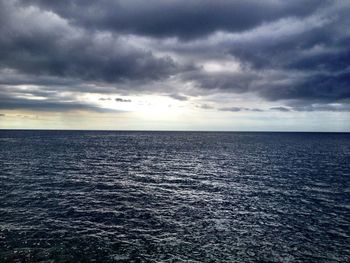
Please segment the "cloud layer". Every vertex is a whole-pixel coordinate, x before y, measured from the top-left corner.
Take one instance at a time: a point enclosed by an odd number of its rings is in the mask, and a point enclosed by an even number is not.
[[[121,0],[117,1],[107,0],[98,1],[82,0],[51,1],[47,0],[0,0],[0,110],[26,109],[39,111],[52,110],[57,111],[74,110],[103,111],[99,106],[76,99],[83,94],[164,94],[178,101],[188,101],[193,97],[210,94],[248,94],[268,102],[276,102],[281,105],[264,110],[284,112],[295,111],[349,111],[350,91],[350,17],[350,5],[349,1],[335,0],[286,1],[278,0],[257,1],[229,0],[211,1],[207,0],[133,1]],[[218,107],[215,109],[232,112],[245,111],[258,112],[263,110],[255,105],[244,107],[234,105]],[[132,102],[117,97],[116,102]],[[213,107],[203,103],[203,109]]]

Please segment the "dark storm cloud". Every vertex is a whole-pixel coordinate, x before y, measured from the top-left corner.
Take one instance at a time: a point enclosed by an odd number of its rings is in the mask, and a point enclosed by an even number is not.
[[[276,101],[292,111],[346,111],[350,96],[350,35],[347,30],[350,26],[350,4],[346,1],[311,0],[307,1],[257,0],[248,1],[238,0],[199,1],[195,0],[144,1],[110,0],[93,1],[89,0],[64,0],[60,1],[38,0],[0,0],[0,90],[3,94],[0,107],[18,109],[32,109],[65,110],[57,104],[63,103],[67,108],[93,110],[95,106],[78,102],[65,100],[60,93],[94,93],[124,96],[134,93],[161,94],[182,101],[203,93],[223,93],[250,94],[268,101]],[[257,108],[221,107],[222,111],[263,111]],[[210,70],[204,65],[208,61],[220,66],[219,69]],[[237,70],[231,70],[228,61],[237,64]],[[30,96],[41,97],[41,100],[31,100]]]
[[[320,6],[326,3],[321,0],[311,0],[307,1],[297,0],[292,1],[268,0],[263,1],[257,0],[237,0],[233,1],[229,0],[220,0],[216,1],[206,0],[172,0],[168,1],[150,0],[146,1],[140,0],[98,1],[76,0],[57,1],[43,0],[26,0],[22,3],[29,4],[35,4],[47,10],[54,12],[67,19],[72,23],[91,29],[108,30],[119,32],[128,33],[158,37],[167,37],[171,36],[189,39],[209,34],[216,31],[221,31],[238,32],[250,29],[263,23],[290,16],[303,17],[315,11]]]
[[[253,82],[261,78],[256,73],[248,71],[244,72],[233,72],[235,73],[219,72],[212,73],[201,71],[194,71],[182,75],[183,81],[193,81],[197,84],[199,88],[209,90],[230,91],[236,93],[243,93],[249,91],[250,87],[251,87]]]
[[[0,109],[5,110],[17,110],[15,109],[38,111],[55,111],[59,112],[74,111],[106,112],[118,112],[112,110],[100,107],[91,103],[82,102],[78,101],[75,97],[66,95],[64,96],[58,92],[44,92],[40,90],[24,90],[19,88],[7,87],[0,87]]]
[[[310,100],[331,101],[336,101],[350,98],[350,73],[335,75],[332,76],[327,73],[325,74],[319,74],[301,79],[291,84],[287,85],[285,84],[281,85],[271,86],[271,88],[267,88],[261,92],[262,95],[270,100],[291,99]]]
[[[9,72],[6,70],[0,70],[0,91],[5,90],[9,92],[14,91],[18,91],[20,87],[24,85],[28,87],[26,90],[28,93],[33,92],[37,92],[40,88],[40,91],[49,93],[56,92],[54,93],[65,92],[74,92],[89,93],[112,94],[116,92],[116,88],[115,84],[111,83],[107,83],[91,81],[85,81],[80,79],[74,78],[54,76],[41,75],[29,74],[14,72]],[[129,81],[125,81],[124,84],[118,83],[118,88],[121,90],[126,90],[125,86],[126,86]]]
[[[302,23],[294,19],[287,19],[279,21],[275,26],[270,28],[266,27],[265,36],[255,37],[250,36],[237,41],[230,47],[228,47],[229,52],[246,66],[255,69],[280,68],[290,70],[323,70],[332,71],[345,69],[349,64],[350,54],[348,44],[350,40],[350,36],[346,33],[341,31],[341,27],[350,25],[350,19],[347,18],[347,12],[336,10],[335,14],[331,13],[325,13],[307,19]],[[284,27],[284,32],[280,30]]]
[[[12,1],[5,2],[1,1],[1,14],[0,61],[0,67],[14,69],[20,72],[38,76],[43,75],[71,78],[90,81],[115,82],[131,79],[153,80],[164,78],[179,71],[176,64],[169,56],[156,57],[149,51],[129,45],[127,41],[107,33],[92,32],[84,29],[72,27],[64,20],[53,13],[43,12],[39,9],[32,7],[27,9],[17,5]]]
[[[0,109],[5,110],[14,110],[19,109],[23,110],[44,111],[57,111],[61,112],[70,111],[81,111],[104,112],[117,112],[107,109],[101,108],[92,104],[82,103],[71,101],[66,101],[44,100],[28,99],[24,98],[8,97],[4,97],[0,96]]]
[[[348,4],[340,8],[330,8],[330,13],[324,11],[317,16],[309,18],[302,24],[295,21],[281,21],[276,30],[280,27],[285,27],[285,32],[276,33],[266,32],[268,37],[270,33],[271,38],[265,37],[259,37],[238,41],[230,48],[230,54],[240,61],[245,67],[247,72],[255,72],[261,81],[254,82],[253,78],[247,87],[256,90],[262,97],[272,100],[290,99],[335,101],[350,98],[350,35],[341,29],[350,26],[348,15],[350,5]],[[281,71],[280,76],[264,76],[263,72],[274,71]],[[296,78],[292,78],[295,73],[299,74]],[[288,23],[295,23],[290,27]]]
[[[120,52],[119,48],[115,50],[104,47],[105,43],[98,43],[88,38],[83,37],[78,39],[67,40],[71,43],[61,43],[60,37],[49,39],[45,36],[38,36],[36,37],[30,36],[23,39],[7,39],[6,41],[11,43],[0,43],[2,50],[0,55],[1,63],[7,67],[14,68],[21,72],[34,75],[44,75],[73,78],[90,81],[115,82],[133,78],[147,80],[157,79],[168,76],[176,72],[176,64],[169,57],[159,58],[155,58],[151,52],[146,52],[139,50],[127,50]],[[121,43],[116,43],[116,45],[124,45]]]
[[[348,15],[350,11],[350,4],[345,1],[335,1],[331,2],[324,2],[328,8],[321,8],[311,15],[302,19],[297,19],[293,17],[286,17],[269,24],[264,24],[252,30],[237,34],[220,35],[210,37],[208,41],[196,42],[182,46],[179,42],[172,49],[176,51],[184,52],[188,55],[192,54],[203,61],[203,56],[212,59],[216,56],[220,59],[231,60],[240,65],[241,69],[235,72],[206,72],[205,70],[183,74],[184,81],[195,81],[198,87],[215,92],[254,93],[263,98],[271,101],[286,100],[319,101],[328,102],[345,100],[350,98],[350,35],[346,29],[350,27],[350,19]],[[200,57],[200,53],[205,54]]]
[[[0,70],[0,85],[14,86],[25,85],[32,85],[45,87],[56,86],[75,86],[80,84],[81,82],[80,80],[72,79],[65,79],[67,78],[49,76],[41,75],[40,76],[27,74],[21,74],[13,72],[9,72],[5,70],[3,71]]]

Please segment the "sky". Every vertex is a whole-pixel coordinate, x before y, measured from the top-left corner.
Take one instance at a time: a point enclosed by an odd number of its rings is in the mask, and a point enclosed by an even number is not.
[[[239,131],[350,131],[350,0],[215,0],[60,0],[0,0],[0,129],[81,129],[114,130],[198,130]]]

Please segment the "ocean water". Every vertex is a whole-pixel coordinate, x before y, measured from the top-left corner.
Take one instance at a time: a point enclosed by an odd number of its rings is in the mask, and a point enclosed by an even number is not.
[[[0,131],[0,262],[350,262],[350,134],[314,133],[241,133],[189,132],[103,132],[61,131]]]

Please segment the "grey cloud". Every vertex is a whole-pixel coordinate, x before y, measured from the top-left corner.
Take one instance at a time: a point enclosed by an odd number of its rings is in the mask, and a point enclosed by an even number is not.
[[[131,100],[129,99],[116,98],[115,101],[118,102],[131,102]]]
[[[100,101],[111,101],[111,98],[107,97],[109,98],[99,98]]]
[[[270,84],[265,82],[264,84],[260,86],[258,91],[263,97],[273,101],[284,99],[285,100],[296,100],[294,99],[312,101],[317,100],[326,102],[343,100],[350,98],[350,74],[348,73],[315,73],[317,74],[311,73],[310,75],[306,75],[298,79],[290,79],[286,78],[285,82],[281,81],[271,81]]]
[[[350,52],[349,46],[350,36],[339,30],[339,24],[343,27],[350,26],[350,20],[347,15],[350,10],[348,5],[341,10],[338,8],[329,9],[334,11],[329,13],[325,11],[318,16],[316,16],[303,24],[294,19],[295,29],[288,35],[281,31],[280,34],[272,35],[274,41],[268,38],[258,38],[245,41],[243,39],[240,44],[234,45],[230,50],[231,54],[238,59],[246,68],[256,72],[263,72],[267,70],[271,70],[280,71],[285,73],[278,81],[274,81],[265,77],[266,86],[251,82],[252,87],[265,98],[272,100],[290,99],[335,101],[350,98],[350,74],[349,70]],[[288,76],[292,76],[297,72],[302,72],[303,76],[293,79]],[[283,26],[288,30],[288,24]]]
[[[196,105],[197,108],[206,109],[214,109],[214,107],[208,104],[202,104],[200,105]]]
[[[211,58],[217,56],[221,58],[230,59],[241,66],[241,70],[234,72],[207,72],[203,70],[182,75],[185,81],[195,81],[198,87],[215,92],[254,93],[267,100],[273,101],[286,100],[298,100],[311,102],[315,100],[326,103],[339,101],[350,98],[350,51],[349,47],[350,35],[341,29],[350,26],[350,20],[348,16],[350,6],[343,1],[328,2],[327,8],[322,8],[310,16],[302,19],[291,17],[279,20],[240,34],[222,34],[203,42],[198,41],[192,44],[184,45],[177,43],[174,49],[187,54],[196,54],[197,59],[201,52],[203,57]]]
[[[0,109],[5,110],[17,110],[15,109],[38,111],[53,111],[57,112],[76,111],[106,112],[118,112],[112,110],[99,107],[93,104],[86,103],[77,101],[73,98],[65,97],[57,97],[54,95],[50,97],[49,96],[43,99],[38,99],[22,97],[16,96],[12,94],[8,94],[0,92]]]
[[[288,108],[284,107],[280,106],[282,107],[271,107],[270,110],[283,112],[287,112],[292,111]]]
[[[293,107],[293,110],[296,111],[304,111],[308,112],[313,111],[318,111],[337,112],[350,112],[350,104],[343,104],[339,103],[341,104],[315,104],[300,106],[302,105]]]
[[[105,83],[90,81],[85,81],[74,78],[68,78],[56,76],[48,76],[42,75],[38,76],[34,74],[28,74],[16,72],[7,72],[7,70],[0,70],[0,90],[5,90],[10,93],[13,91],[18,92],[22,89],[19,88],[23,85],[27,87],[26,92],[36,95],[37,92],[48,93],[73,92],[109,94],[115,93],[117,88],[113,83]],[[118,90],[128,90],[127,86],[130,81],[126,81],[123,83],[118,83]]]
[[[331,104],[327,103],[312,103],[310,104],[306,102],[299,102],[294,105],[291,103],[289,108],[285,107],[271,107],[270,110],[285,112],[295,111],[298,112],[312,112],[316,111],[335,112],[349,112],[350,110],[350,104],[346,103],[335,103]]]
[[[257,94],[261,97],[270,101],[277,101],[282,100],[323,101],[326,103],[344,100],[350,98],[350,71],[348,70],[341,72],[329,72],[325,71],[321,72],[293,70],[267,69],[265,70],[248,69],[247,70],[235,73],[211,73],[199,72],[187,75],[184,79],[186,81],[194,80],[199,88],[214,92],[220,92],[247,93],[249,92]]]
[[[257,108],[253,108],[251,109],[250,110],[250,111],[257,112],[262,112],[265,110]]]
[[[59,110],[64,109],[56,104],[62,103],[68,107],[94,110],[94,105],[84,104],[70,105],[75,103],[59,96],[62,92],[81,93],[99,93],[109,97],[118,94],[127,96],[132,93],[164,94],[181,101],[202,93],[226,93],[251,94],[269,101],[279,101],[284,108],[296,111],[321,111],[325,110],[344,111],[344,108],[331,106],[335,103],[349,104],[350,94],[350,51],[349,46],[350,36],[346,29],[350,26],[349,5],[344,1],[299,0],[295,1],[270,0],[264,1],[223,0],[215,1],[180,0],[176,1],[128,1],[124,0],[114,1],[69,0],[59,1],[37,0],[0,0],[0,91],[9,97],[2,97],[1,106],[25,108],[35,108],[35,102],[38,109]],[[238,70],[207,71],[199,65],[208,61],[231,61],[239,65]],[[264,111],[257,108],[226,107],[219,110],[234,111]],[[17,98],[28,95],[43,97],[41,101],[21,101]],[[292,105],[296,100],[301,105]],[[173,85],[162,85],[171,81]],[[30,86],[25,89],[21,86]]]
[[[131,1],[127,0],[111,1],[105,0],[101,1],[73,0],[60,1],[38,0],[21,1],[24,4],[31,4],[38,5],[42,8],[54,12],[67,19],[72,23],[86,28],[100,30],[109,30],[120,33],[128,33],[158,37],[169,37],[173,36],[185,39],[189,39],[206,35],[216,31],[221,31],[238,32],[250,29],[267,22],[290,16],[297,17],[303,17],[314,12],[319,7],[325,4],[328,1],[314,0],[305,1],[297,0],[288,2],[280,0],[267,0],[263,1],[255,0],[248,1],[242,0],[231,1],[227,0],[212,1],[208,0],[199,1],[193,0],[162,1],[150,0],[146,2],[141,0]]]
[[[218,108],[219,111],[224,111],[235,112],[246,111],[257,112],[261,112],[265,111],[263,109],[255,108],[239,107],[221,107],[223,108]]]
[[[218,109],[221,111],[224,111],[237,112],[244,110],[244,108],[238,107],[223,107]]]
[[[171,95],[167,95],[170,97],[177,100],[182,101],[187,101],[188,99],[188,97],[180,94],[169,94]]]
[[[12,86],[27,85],[31,85],[40,86],[44,88],[52,86],[59,87],[57,86],[64,87],[62,86],[71,87],[75,87],[81,85],[81,80],[71,79],[61,77],[47,76],[40,75],[40,76],[15,72],[10,72],[6,70],[0,70],[0,85]]]
[[[18,87],[8,86],[1,86],[0,84],[0,97],[1,95],[1,94],[5,94],[8,96],[32,96],[44,98],[57,97],[59,97],[60,92],[59,92],[55,90],[47,90],[34,87],[35,88],[26,89],[22,89]]]
[[[88,30],[72,27],[63,20],[48,13],[44,13],[37,9],[27,9],[14,5],[12,1],[0,3],[3,10],[0,14],[4,16],[2,20],[0,43],[0,67],[5,67],[36,76],[43,75],[99,82],[98,81],[113,83],[131,79],[151,80],[165,78],[179,71],[178,66],[170,57],[155,57],[150,50],[134,47],[125,40],[107,33],[93,32]],[[42,25],[39,23],[47,23]]]
[[[215,73],[202,72],[198,71],[193,71],[183,75],[184,81],[194,81],[201,89],[210,90],[229,91],[237,93],[243,93],[248,92],[253,82],[259,80],[260,76],[254,72],[250,71],[241,72],[229,73],[224,72],[224,73],[219,72]]]
[[[104,112],[108,112],[112,110],[110,110],[87,104],[81,103],[72,102],[56,101],[48,101],[46,100],[42,101],[40,100],[20,99],[11,98],[13,99],[6,98],[4,101],[4,99],[0,98],[0,109],[4,109],[9,110],[19,109],[39,111],[56,111],[61,112],[68,111],[81,110],[85,111]]]

